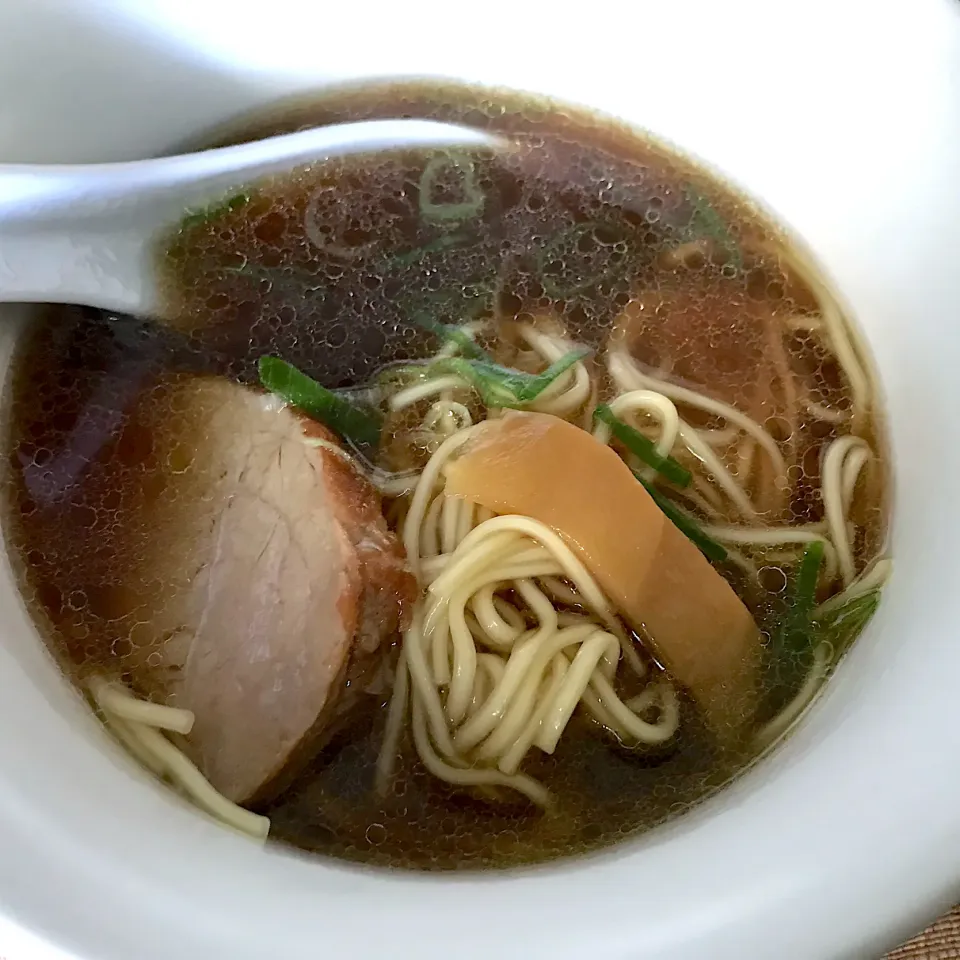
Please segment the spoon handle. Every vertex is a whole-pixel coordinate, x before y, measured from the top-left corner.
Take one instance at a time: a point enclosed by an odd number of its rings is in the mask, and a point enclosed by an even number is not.
[[[75,303],[144,315],[157,309],[153,261],[157,239],[177,224],[188,210],[203,207],[257,178],[288,171],[299,165],[383,150],[499,146],[500,139],[482,131],[424,120],[378,120],[320,127],[246,144],[145,161],[73,166],[0,165],[0,301]]]

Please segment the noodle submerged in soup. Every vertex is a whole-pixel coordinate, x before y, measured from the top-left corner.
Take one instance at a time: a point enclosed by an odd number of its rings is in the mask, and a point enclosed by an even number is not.
[[[470,90],[409,85],[359,90],[296,107],[243,130],[243,138],[335,121],[402,115],[460,121],[511,133],[512,145],[499,153],[392,153],[305,168],[188,215],[163,252],[165,319],[142,321],[71,309],[52,310],[20,350],[10,391],[8,537],[30,605],[56,655],[127,750],[199,807],[244,832],[332,855],[386,865],[443,868],[525,863],[597,848],[666,820],[720,787],[789,729],[874,611],[891,565],[885,555],[887,478],[878,386],[862,339],[807,259],[742,198],[681,157],[608,121],[546,102]]]

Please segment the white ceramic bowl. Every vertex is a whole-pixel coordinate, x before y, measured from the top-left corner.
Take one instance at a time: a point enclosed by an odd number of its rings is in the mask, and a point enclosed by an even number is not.
[[[324,3],[173,0],[5,0],[0,5],[0,160],[72,161],[144,157],[273,97],[356,77],[433,73],[529,89],[594,106],[661,134],[706,159],[750,190],[807,240],[850,302],[872,342],[887,391],[896,461],[895,574],[879,614],[795,736],[771,758],[718,797],[661,830],[597,856],[524,872],[463,876],[390,875],[256,848],[181,806],[126,762],[71,693],[39,645],[5,567],[0,572],[0,953],[9,959],[72,955],[88,960],[341,957],[440,960],[496,957],[709,960],[874,957],[960,896],[960,614],[957,414],[960,408],[960,10],[952,0],[674,3],[604,2],[564,8],[517,0]],[[2,363],[22,325],[8,307],[0,331]]]

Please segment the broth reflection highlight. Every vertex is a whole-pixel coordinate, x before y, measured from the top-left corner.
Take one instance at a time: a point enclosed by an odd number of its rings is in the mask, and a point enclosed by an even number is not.
[[[107,316],[76,309],[51,311],[21,346],[9,391],[8,539],[27,598],[53,652],[139,763],[212,815],[249,834],[370,863],[445,869],[525,863],[597,848],[666,820],[722,785],[789,729],[874,611],[891,565],[886,553],[887,469],[878,387],[866,345],[810,262],[743,199],[682,157],[611,122],[547,102],[462,88],[403,85],[344,92],[252,123],[241,138],[343,120],[410,114],[508,131],[516,145],[506,153],[393,153],[304,168],[188,214],[163,252],[165,321]]]

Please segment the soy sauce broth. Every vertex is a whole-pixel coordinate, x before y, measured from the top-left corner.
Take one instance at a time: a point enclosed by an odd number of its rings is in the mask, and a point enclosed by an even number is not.
[[[137,641],[138,624],[108,622],[105,596],[124,587],[112,545],[126,500],[149,486],[157,465],[149,431],[126,430],[137,406],[183,372],[215,373],[253,384],[260,356],[279,355],[331,388],[364,385],[393,363],[430,356],[438,342],[416,317],[456,324],[475,317],[502,322],[549,313],[576,342],[602,350],[615,319],[636,292],[684,271],[711,296],[733,296],[744,304],[763,302],[779,317],[810,309],[813,294],[784,269],[775,252],[785,241],[748,203],[693,163],[607,119],[531,97],[462,87],[406,84],[347,90],[288,106],[222,134],[216,145],[340,121],[406,116],[457,122],[517,134],[521,147],[509,156],[393,154],[314,166],[224,199],[222,207],[188,218],[161,257],[166,324],[70,308],[51,308],[20,346],[7,392],[6,534],[25,598],[52,651],[74,677],[103,664],[117,664]],[[557,809],[544,816],[520,802],[496,802],[454,790],[425,773],[408,742],[390,794],[382,799],[373,789],[374,764],[384,726],[386,692],[337,735],[293,786],[262,811],[272,817],[271,839],[319,853],[386,866],[456,869],[529,863],[596,849],[643,832],[708,796],[753,759],[754,751],[720,755],[689,701],[683,704],[680,732],[668,748],[642,751],[623,748],[577,716],[553,756],[532,755],[524,768],[558,796]],[[691,329],[682,343],[647,342],[644,363],[684,382],[748,407],[745,391],[763,373],[765,332],[745,309],[743,319],[724,331]],[[823,519],[817,492],[818,450],[837,433],[821,423],[805,427],[799,459],[810,483],[798,482],[785,522],[804,524]],[[799,334],[789,361],[820,376],[819,402],[842,410],[850,403],[832,359]],[[885,538],[886,482],[881,470],[863,501],[858,556],[874,554]],[[743,597],[757,615],[775,607],[782,584],[772,575],[768,592]],[[666,266],[664,258],[705,236],[710,242]],[[873,420],[867,431],[884,455],[881,425]]]

